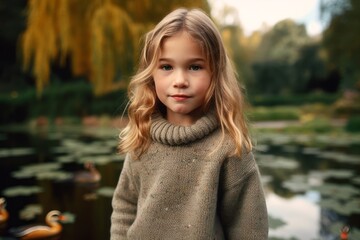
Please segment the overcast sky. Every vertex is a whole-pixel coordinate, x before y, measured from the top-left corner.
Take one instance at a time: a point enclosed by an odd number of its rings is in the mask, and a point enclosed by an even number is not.
[[[244,30],[246,35],[248,35],[252,32],[261,28],[265,24],[269,26],[272,26],[281,20],[288,18],[295,20],[296,22],[305,24],[309,35],[318,35],[322,30],[322,25],[320,21],[320,15],[319,10],[320,0],[208,0],[212,7],[212,15],[216,17],[224,5],[235,7],[238,13],[238,18]]]

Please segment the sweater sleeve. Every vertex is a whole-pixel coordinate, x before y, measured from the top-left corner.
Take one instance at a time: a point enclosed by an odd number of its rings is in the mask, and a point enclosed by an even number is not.
[[[133,181],[132,171],[130,164],[131,160],[127,154],[124,163],[123,168],[120,175],[119,180],[117,185],[113,196],[112,203],[113,210],[111,218],[110,240],[120,240],[127,239],[126,235],[129,228],[134,221],[136,216],[137,209],[137,205],[138,193],[136,186]]]
[[[259,170],[252,153],[245,154],[241,159],[235,157],[229,158],[224,164],[221,175],[219,198],[219,205],[218,212],[226,239],[231,240],[233,239],[262,240],[268,239],[268,219],[264,193],[261,185]]]

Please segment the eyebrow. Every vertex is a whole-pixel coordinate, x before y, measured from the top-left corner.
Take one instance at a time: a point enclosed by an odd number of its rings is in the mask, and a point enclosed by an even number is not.
[[[189,62],[196,62],[200,61],[205,62],[205,59],[201,58],[191,58],[186,60]],[[173,59],[169,58],[161,58],[160,57],[159,62],[162,61],[166,62],[170,62],[174,61]]]

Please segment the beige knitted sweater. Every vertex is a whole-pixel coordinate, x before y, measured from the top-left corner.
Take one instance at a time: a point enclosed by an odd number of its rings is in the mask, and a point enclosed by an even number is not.
[[[234,147],[233,143],[229,138],[217,149],[221,133],[214,115],[210,114],[201,118],[193,125],[188,127],[172,125],[161,117],[157,117],[152,121],[151,134],[153,141],[146,153],[138,160],[133,160],[127,155],[112,201],[113,211],[111,218],[111,240],[127,239],[146,240],[174,240],[178,239],[191,240],[229,239],[260,240],[267,239],[268,229],[268,220],[266,206],[258,169],[252,153],[244,153],[241,159],[230,155]]]

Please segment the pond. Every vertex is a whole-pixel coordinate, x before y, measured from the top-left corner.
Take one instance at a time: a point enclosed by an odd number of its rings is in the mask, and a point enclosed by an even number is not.
[[[43,224],[47,213],[52,210],[60,210],[67,217],[62,222],[62,232],[56,239],[68,240],[83,239],[92,240],[109,239],[111,207],[111,198],[122,167],[123,156],[116,155],[117,129],[108,128],[78,127],[44,128],[4,128],[0,130],[0,197],[6,198],[6,208],[11,216],[5,224],[0,224],[0,240],[13,239],[9,232],[16,227],[31,224]],[[257,141],[255,155],[260,168],[268,207],[270,224],[269,239],[339,239],[340,229],[344,226],[350,226],[349,239],[360,239],[360,135],[292,135],[276,133],[267,133],[258,131],[255,135]],[[94,183],[80,183],[73,180],[83,171],[85,162],[92,162],[101,175],[101,179]]]

